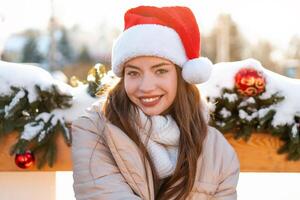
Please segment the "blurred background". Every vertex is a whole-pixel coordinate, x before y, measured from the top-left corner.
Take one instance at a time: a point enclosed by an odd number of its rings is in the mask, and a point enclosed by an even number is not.
[[[175,5],[189,6],[195,14],[200,27],[202,43],[202,55],[211,59],[213,63],[240,60],[251,57],[258,59],[265,67],[275,72],[294,78],[300,78],[300,29],[297,21],[300,17],[298,1],[292,0],[279,0],[275,1],[265,0],[232,0],[220,1],[216,0],[164,1],[129,0],[125,1],[112,0],[108,1],[80,0],[75,1],[69,0],[32,0],[26,1],[8,0],[0,0],[0,56],[1,60],[12,62],[33,63],[52,72],[61,71],[69,78],[74,75],[79,78],[84,78],[88,69],[97,63],[101,63],[109,66],[112,43],[123,29],[123,14],[129,8],[143,4],[160,6]]]
[[[258,59],[267,69],[292,78],[300,78],[300,28],[299,24],[300,14],[299,10],[300,4],[297,0],[222,0],[179,0],[175,1],[167,0],[121,0],[98,1],[94,0],[29,0],[25,1],[11,0],[0,0],[0,60],[21,63],[31,63],[49,71],[55,76],[68,82],[75,76],[79,79],[85,79],[88,72],[96,63],[101,63],[109,67],[110,63],[111,50],[113,42],[123,30],[123,14],[129,8],[141,5],[153,5],[157,6],[180,5],[190,7],[195,14],[200,27],[201,35],[202,56],[210,58],[213,63],[232,61],[236,61],[251,57]],[[293,200],[300,199],[299,184],[299,173],[241,173],[238,189],[239,199],[243,200],[250,199],[271,199],[275,200],[284,199]],[[74,199],[72,188],[72,172],[56,172],[56,181],[56,199]],[[16,181],[10,184],[17,185]]]

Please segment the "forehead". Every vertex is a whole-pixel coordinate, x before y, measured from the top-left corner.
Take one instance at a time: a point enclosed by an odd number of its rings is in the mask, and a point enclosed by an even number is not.
[[[164,63],[165,64],[173,64],[172,62],[166,59],[158,57],[150,56],[142,56],[134,58],[133,58],[126,62],[124,65],[125,69],[127,67],[134,66],[140,68],[148,67],[152,67],[152,66]]]

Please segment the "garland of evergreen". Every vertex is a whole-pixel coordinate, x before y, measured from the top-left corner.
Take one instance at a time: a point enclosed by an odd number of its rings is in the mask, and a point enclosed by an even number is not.
[[[37,167],[40,169],[46,162],[52,167],[56,158],[56,138],[59,133],[63,134],[66,144],[70,146],[71,142],[71,135],[69,131],[68,126],[64,119],[50,112],[56,109],[65,109],[71,107],[72,103],[72,96],[67,95],[60,92],[56,85],[52,85],[49,89],[42,89],[37,84],[35,87],[38,97],[36,101],[30,103],[28,99],[28,91],[24,88],[19,88],[11,86],[12,93],[7,96],[0,96],[0,139],[15,130],[19,134],[17,143],[12,146],[10,153],[11,155],[19,153],[25,153],[26,150],[30,149],[33,154],[37,157]]]
[[[65,141],[66,145],[71,146],[72,140],[70,129],[71,122],[68,122],[61,116],[52,111],[59,109],[64,110],[72,107],[72,103],[73,97],[69,94],[60,91],[57,85],[54,84],[47,89],[42,89],[39,85],[35,85],[35,92],[38,97],[36,101],[30,102],[28,97],[29,93],[26,88],[10,86],[12,93],[9,95],[0,95],[0,139],[15,131],[18,133],[18,140],[11,148],[10,153],[11,155],[18,154],[22,154],[29,150],[33,153],[37,161],[37,168],[40,169],[46,164],[52,168],[57,158],[57,149],[56,140],[59,134],[62,134]],[[83,84],[87,84],[87,93],[92,97],[100,96],[109,88],[109,84],[103,83],[101,81],[107,73],[106,67],[101,64],[97,64],[89,71],[87,81],[83,81]],[[73,81],[73,86],[78,84],[80,81],[75,78]]]
[[[284,100],[284,97],[279,95],[278,93],[274,94],[269,98],[262,98],[262,95],[248,97],[241,95],[236,89],[230,89],[224,88],[219,97],[213,99],[208,97],[207,101],[216,107],[211,114],[211,118],[210,125],[214,126],[223,133],[232,132],[234,135],[235,139],[241,138],[248,140],[253,132],[264,132],[280,138],[285,144],[278,150],[278,154],[287,153],[287,160],[300,160],[300,141],[299,136],[300,116],[295,116],[295,122],[288,125],[274,127],[271,122],[276,112],[272,107],[274,105]]]

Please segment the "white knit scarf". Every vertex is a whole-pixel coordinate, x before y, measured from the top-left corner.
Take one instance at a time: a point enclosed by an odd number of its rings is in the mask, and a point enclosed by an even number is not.
[[[145,114],[139,108],[139,116],[140,121],[139,125],[137,122],[138,133],[141,140],[145,145],[149,154],[149,155],[153,162],[157,172],[160,179],[167,177],[173,173],[175,169],[177,161],[178,149],[178,145],[179,141],[180,131],[174,119],[169,115],[163,116],[159,115],[151,116],[149,120]],[[150,119],[152,123],[151,127]],[[148,135],[150,136],[148,140]]]

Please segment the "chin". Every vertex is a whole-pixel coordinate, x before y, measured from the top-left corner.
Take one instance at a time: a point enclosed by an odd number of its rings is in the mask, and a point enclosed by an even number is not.
[[[151,108],[142,108],[142,111],[147,115],[151,116],[156,115],[160,115],[163,111],[159,109]]]

